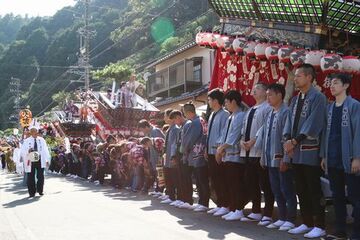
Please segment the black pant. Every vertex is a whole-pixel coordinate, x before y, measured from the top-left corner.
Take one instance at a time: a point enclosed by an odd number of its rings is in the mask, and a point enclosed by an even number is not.
[[[360,177],[353,174],[348,174],[344,173],[344,170],[340,169],[332,168],[328,168],[328,174],[330,182],[330,187],[332,192],[333,202],[336,217],[335,221],[336,233],[341,234],[346,234],[346,219],[347,213],[346,204],[347,204],[345,192],[345,186],[347,186],[348,199],[354,208],[353,213],[354,221],[352,229],[353,229],[352,238],[356,239],[360,239],[360,194],[359,189],[360,181]]]
[[[244,178],[245,168],[244,164],[238,163],[229,162],[225,162],[225,171],[226,185],[222,186],[226,188],[226,193],[227,197],[229,200],[229,205],[223,207],[229,207],[230,211],[241,210],[245,207],[246,202],[245,193]]]
[[[226,186],[225,170],[224,163],[218,164],[215,159],[215,155],[208,155],[208,160],[209,176],[211,183],[211,185],[215,192],[216,196],[216,203],[218,207],[221,207],[228,206],[229,203],[226,192],[226,188],[223,186]]]
[[[4,157],[1,157],[2,170],[3,168],[4,170],[6,166],[6,162]]]
[[[324,229],[325,225],[325,202],[322,191],[320,179],[321,175],[321,171],[320,167],[316,166],[312,166],[300,164],[294,164],[294,168],[295,180],[296,189],[299,200],[301,216],[302,216],[303,223],[309,227],[315,226]]]
[[[206,207],[210,206],[209,205],[210,192],[209,185],[208,170],[208,166],[203,166],[205,167],[196,167],[193,169],[196,181],[196,184],[199,196],[199,200],[198,203]]]
[[[179,194],[178,190],[179,184],[179,176],[177,168],[169,168],[165,167],[164,170],[165,184],[166,188],[165,192],[169,197],[172,201],[179,199]]]
[[[264,210],[264,216],[271,217],[273,212],[274,202],[274,196],[272,192],[269,177],[268,169],[266,167],[265,169],[261,167],[259,161],[261,160],[258,158],[248,158],[247,160],[245,178],[245,182],[247,190],[247,195],[252,202],[252,213],[261,213],[261,189],[264,194],[265,205]]]
[[[193,196],[192,198],[193,193],[192,178],[193,167],[188,166],[188,164],[186,163],[180,163],[180,178],[181,198],[180,200],[184,202],[188,203],[192,205],[193,203]]]
[[[37,192],[41,194],[43,193],[44,177],[44,168],[41,168],[41,163],[40,161],[38,162],[32,162],[31,165],[31,172],[26,174],[28,175],[27,181],[28,191],[29,195],[35,195],[36,191]],[[36,172],[37,183],[35,186],[35,170]]]

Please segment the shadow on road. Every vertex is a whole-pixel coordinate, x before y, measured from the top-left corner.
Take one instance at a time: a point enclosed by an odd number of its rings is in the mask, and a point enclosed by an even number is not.
[[[20,199],[12,201],[13,202],[10,202],[3,204],[3,207],[6,208],[13,208],[24,205],[30,204],[36,202],[41,198],[39,197],[34,197],[32,198],[27,197]]]

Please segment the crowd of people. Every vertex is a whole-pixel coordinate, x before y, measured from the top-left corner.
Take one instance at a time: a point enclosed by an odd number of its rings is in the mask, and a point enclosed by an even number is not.
[[[331,76],[331,91],[336,101],[328,104],[326,97],[311,85],[316,77],[314,68],[307,63],[296,69],[294,81],[299,93],[293,97],[289,106],[284,102],[285,88],[280,84],[267,85],[260,82],[255,85],[252,94],[257,103],[246,111],[242,110],[241,94],[233,89],[224,94],[220,89],[213,89],[208,94],[208,104],[212,111],[208,119],[204,119],[196,114],[195,105],[191,102],[183,105],[181,110],[167,109],[164,114],[165,124],[162,129],[150,124],[148,120],[141,120],[138,124],[138,129],[146,136],[141,138],[126,138],[121,135],[109,135],[104,143],[87,142],[79,139],[71,144],[71,149],[67,150],[63,145],[53,150],[54,154],[49,170],[82,178],[102,185],[108,175],[112,186],[152,195],[161,199],[161,203],[198,212],[203,212],[220,217],[226,221],[256,222],[261,226],[294,234],[304,234],[305,238],[344,239],[360,239],[360,193],[359,189],[360,181],[360,103],[347,94],[352,80],[347,74],[336,74]],[[334,232],[326,234],[325,208],[326,202],[322,191],[320,177],[326,174],[329,179],[336,219]],[[353,206],[352,215],[354,219],[351,235],[347,234],[346,220],[347,216],[346,205],[348,200]],[[216,204],[215,208],[209,209],[210,193],[210,184],[215,193],[212,199]],[[199,196],[197,204],[194,204],[193,191],[193,179]],[[296,227],[298,201],[300,209],[301,224]],[[249,212],[244,208],[250,201],[253,205]],[[266,204],[261,209],[262,193]],[[273,214],[275,200],[277,205],[277,214]]]

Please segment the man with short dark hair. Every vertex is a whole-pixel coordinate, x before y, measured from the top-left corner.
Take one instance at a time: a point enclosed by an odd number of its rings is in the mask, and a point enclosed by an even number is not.
[[[283,102],[285,95],[285,87],[280,84],[272,84],[268,87],[267,94],[267,101],[272,108],[272,109],[258,135],[257,139],[256,146],[260,148],[262,153],[260,163],[262,167],[268,171],[271,188],[277,203],[278,209],[278,220],[274,223],[269,219],[267,223],[263,220],[263,225],[272,229],[278,229],[281,231],[287,231],[293,228],[296,219],[297,203],[295,188],[293,184],[293,171],[283,162],[284,153],[282,143],[282,132],[289,113],[289,109]]]
[[[185,198],[189,201],[179,206],[179,208],[186,208],[190,209],[193,201],[192,198],[193,191],[192,184],[192,172],[194,174],[199,195],[199,200],[197,205],[193,209],[194,211],[199,212],[206,211],[208,207],[210,194],[208,178],[208,170],[204,155],[206,138],[204,125],[205,123],[203,119],[196,115],[195,105],[191,103],[188,103],[183,106],[183,111],[185,116],[188,120],[184,127],[181,144],[183,152],[183,163],[188,165],[188,170],[183,179],[185,188],[184,191]]]
[[[313,66],[309,64],[304,64],[295,71],[294,84],[300,91],[298,96],[293,98],[290,105],[290,112],[283,133],[285,142],[284,147],[285,153],[284,158],[284,162],[291,163],[294,170],[296,189],[299,200],[300,208],[303,224],[287,231],[292,234],[305,234],[304,237],[311,238],[317,238],[325,235],[325,202],[322,191],[320,179],[321,173],[319,153],[321,134],[325,126],[326,97],[312,86],[315,74],[315,70]]]
[[[246,204],[245,195],[244,175],[245,171],[245,165],[240,156],[239,144],[244,115],[240,108],[241,104],[241,95],[238,91],[230,90],[225,94],[225,107],[231,114],[227,119],[220,138],[219,141],[219,145],[216,152],[216,159],[219,164],[224,164],[225,172],[224,176],[226,183],[223,187],[225,188],[225,193],[228,200],[227,206],[223,206],[212,215],[216,216],[220,216],[227,221],[231,221],[238,220],[244,217],[243,210]]]
[[[268,225],[272,220],[272,216],[274,201],[274,197],[272,193],[268,175],[268,171],[260,166],[261,150],[255,148],[256,137],[257,133],[264,123],[267,116],[272,109],[266,101],[266,97],[267,85],[263,83],[257,83],[254,88],[252,94],[252,95],[257,103],[247,111],[245,115],[244,120],[241,139],[240,143],[241,147],[241,151],[240,155],[246,163],[245,179],[249,200],[252,200],[252,212],[247,217],[243,217],[240,221],[258,221],[260,225]],[[263,215],[261,211],[261,189],[264,193],[265,205]]]
[[[335,232],[327,236],[325,240],[340,239],[347,239],[346,228],[346,215],[347,217],[345,188],[347,188],[348,199],[354,208],[353,212],[354,222],[352,229],[353,230],[351,239],[360,239],[360,193],[359,189],[360,183],[360,103],[351,97],[347,95],[349,91],[351,83],[351,79],[349,75],[343,74],[336,74],[331,77],[331,84],[330,89],[332,94],[335,98],[335,102],[329,105],[327,111],[327,127],[323,134],[321,152],[323,170],[327,171],[330,182],[330,186],[333,196],[333,204],[335,211]]]
[[[164,172],[166,192],[165,192],[168,198],[163,200],[161,203],[177,204],[181,201],[179,198],[179,179],[178,162],[176,158],[176,140],[180,130],[178,126],[175,124],[173,119],[170,119],[170,115],[173,110],[171,109],[166,109],[164,116],[164,120],[166,124],[169,124],[169,128],[166,133],[165,140]]]
[[[208,213],[213,214],[222,208],[228,207],[228,201],[224,186],[226,184],[224,176],[225,173],[224,164],[223,162],[217,163],[215,158],[216,150],[218,146],[218,140],[222,132],[228,118],[230,114],[227,110],[223,109],[224,99],[224,93],[219,89],[214,89],[208,93],[208,102],[210,109],[211,107],[212,112],[209,118],[206,149],[209,171],[209,176],[211,180],[211,184],[215,191],[216,197],[216,207],[208,211]]]

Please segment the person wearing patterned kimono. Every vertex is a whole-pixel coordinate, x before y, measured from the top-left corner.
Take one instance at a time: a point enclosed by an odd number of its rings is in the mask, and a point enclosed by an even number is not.
[[[200,212],[207,211],[209,204],[210,193],[209,184],[208,173],[208,169],[204,154],[205,150],[206,135],[205,122],[202,118],[197,115],[196,112],[195,105],[192,103],[186,103],[183,107],[183,111],[185,116],[190,122],[188,129],[184,132],[182,140],[182,146],[184,153],[184,160],[188,165],[192,172],[195,178],[199,197],[198,205],[193,206],[193,210],[196,212]],[[190,173],[187,177],[191,177],[185,181],[188,183],[185,194],[188,194],[189,198],[192,197],[192,176]],[[181,204],[180,208],[190,208],[186,203],[182,205]]]
[[[209,118],[208,127],[206,147],[206,152],[208,163],[209,171],[209,175],[213,189],[215,190],[216,198],[216,207],[208,211],[209,214],[213,214],[222,208],[226,208],[228,205],[228,200],[226,196],[224,185],[226,185],[224,175],[225,174],[224,163],[220,162],[220,164],[217,163],[215,158],[216,150],[218,146],[218,139],[222,131],[229,116],[229,112],[223,108],[224,100],[224,93],[219,89],[214,89],[208,93],[208,102],[212,112]]]
[[[284,162],[292,164],[295,178],[296,190],[299,200],[301,214],[303,222],[300,226],[287,231],[292,234],[303,234],[307,238],[317,238],[325,235],[325,201],[321,187],[321,182],[320,178],[321,174],[319,151],[320,145],[321,134],[324,129],[326,120],[325,116],[326,106],[326,98],[323,94],[313,87],[312,83],[316,78],[316,73],[314,67],[309,64],[304,64],[296,70],[294,81],[295,85],[300,91],[298,95],[291,100],[289,115],[284,128],[283,134],[285,142],[284,147],[285,153]]]
[[[252,211],[247,217],[243,217],[240,221],[258,221],[260,225],[268,225],[272,220],[272,216],[274,201],[274,197],[271,188],[268,175],[268,171],[260,166],[261,151],[255,148],[256,134],[263,125],[267,116],[272,109],[266,101],[266,95],[267,85],[263,83],[257,83],[254,87],[252,94],[256,102],[257,103],[246,112],[242,129],[241,142],[240,140],[241,151],[240,155],[246,163],[245,179],[247,190],[247,194],[252,203]],[[265,203],[263,217],[261,211],[261,189],[264,193]]]
[[[334,239],[347,239],[346,228],[346,215],[347,217],[345,186],[347,190],[348,199],[354,208],[353,212],[354,222],[352,228],[352,234],[351,239],[360,239],[360,192],[359,188],[360,184],[360,103],[348,95],[350,89],[351,79],[349,75],[343,74],[336,74],[331,77],[331,84],[330,89],[332,94],[336,100],[327,107],[327,127],[323,134],[323,140],[321,146],[322,167],[328,174],[330,182],[330,186],[333,196],[333,204],[335,211],[335,232],[328,235],[325,239],[329,240]]]
[[[165,136],[161,130],[161,129],[151,125],[147,120],[144,119],[139,121],[138,126],[139,130],[143,132],[145,136],[152,138],[161,138],[165,139]],[[153,144],[150,148],[150,157],[149,162],[154,179],[156,179],[157,175],[156,168],[157,164],[161,157],[159,153],[154,147]]]
[[[244,217],[243,210],[246,204],[245,189],[244,181],[245,165],[243,160],[240,156],[240,146],[239,144],[241,136],[241,132],[244,116],[244,112],[242,112],[240,108],[241,104],[241,93],[235,90],[231,90],[225,95],[225,99],[224,101],[226,109],[231,113],[226,122],[218,143],[219,143],[216,153],[216,161],[220,164],[224,164],[225,172],[224,176],[225,178],[225,185],[224,185],[226,197],[228,200],[228,205],[221,208],[212,215],[217,216],[222,216],[223,219],[230,221],[238,220]]]
[[[260,148],[262,153],[260,163],[263,168],[267,168],[269,173],[269,177],[271,188],[278,206],[278,214],[279,220],[273,223],[269,222],[266,228],[277,229],[281,231],[287,231],[296,226],[294,224],[296,219],[297,203],[295,188],[293,182],[293,171],[283,161],[284,152],[283,149],[282,134],[289,111],[288,107],[284,104],[283,100],[285,96],[285,87],[280,84],[272,84],[268,87],[267,94],[268,102],[272,109],[258,135],[256,143],[256,147]]]

